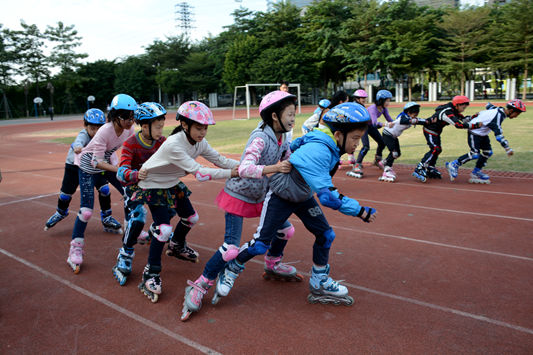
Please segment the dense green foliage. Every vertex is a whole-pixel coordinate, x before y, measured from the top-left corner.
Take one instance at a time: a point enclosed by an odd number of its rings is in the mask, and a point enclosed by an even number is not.
[[[114,93],[127,92],[140,101],[150,100],[173,104],[189,98],[205,100],[210,92],[232,93],[235,86],[247,83],[274,83],[284,80],[301,83],[305,93],[315,88],[326,97],[348,80],[358,81],[363,86],[367,74],[378,74],[381,87],[391,87],[393,82],[400,81],[407,83],[408,90],[422,90],[415,83],[430,79],[453,84],[452,93],[463,92],[465,80],[473,80],[477,69],[483,68],[484,73],[497,78],[516,77],[523,90],[522,97],[526,94],[527,80],[532,62],[533,36],[533,0],[513,0],[506,4],[492,7],[469,7],[461,9],[420,7],[410,0],[379,1],[375,0],[317,0],[303,11],[286,1],[278,1],[267,12],[254,12],[242,7],[233,12],[234,22],[221,33],[194,43],[184,36],[175,36],[155,41],[146,47],[144,54],[116,59],[111,61],[81,62],[88,55],[75,52],[82,40],[73,26],[58,22],[55,27],[48,26],[44,32],[35,26],[21,21],[21,31],[0,27],[0,90],[10,103],[11,116],[24,116],[32,113],[32,97],[41,96],[44,100],[43,107],[55,106],[57,113],[79,112],[85,110],[87,97],[94,94],[97,107],[104,108]],[[254,103],[260,92],[252,92]]]

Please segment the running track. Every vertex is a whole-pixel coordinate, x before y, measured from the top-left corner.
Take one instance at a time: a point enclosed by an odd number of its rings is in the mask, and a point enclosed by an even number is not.
[[[296,218],[291,220],[298,231],[286,249],[285,261],[300,261],[295,265],[307,279],[302,283],[285,283],[262,280],[262,258],[249,263],[230,295],[215,307],[210,304],[211,291],[202,310],[185,323],[179,321],[186,280],[197,278],[208,259],[221,242],[224,228],[223,213],[212,203],[224,182],[199,183],[190,179],[185,180],[193,193],[191,198],[200,216],[200,222],[187,239],[201,254],[200,264],[186,263],[163,256],[163,293],[158,304],[153,304],[136,289],[147,257],[147,246],[137,246],[133,273],[125,287],[118,286],[111,273],[121,237],[101,232],[100,222],[95,217],[87,227],[86,254],[81,273],[75,276],[65,262],[79,196],[73,197],[71,216],[46,233],[42,229],[44,221],[54,210],[62,177],[66,145],[43,142],[42,131],[79,128],[78,120],[9,125],[0,128],[0,157],[3,180],[0,184],[0,260],[2,287],[0,294],[0,352],[4,354],[39,353],[300,353],[312,354],[365,353],[447,354],[470,353],[497,354],[531,354],[533,341],[533,176],[492,176],[492,185],[469,185],[464,171],[453,184],[446,180],[420,184],[413,180],[407,167],[399,169],[399,183],[390,184],[377,182],[378,170],[368,166],[364,180],[351,180],[340,170],[334,180],[342,192],[378,209],[378,221],[370,225],[330,210],[324,210],[337,235],[331,253],[332,277],[344,280],[356,302],[352,307],[306,304],[313,238]],[[242,237],[249,240],[259,220],[246,221]],[[124,216],[117,193],[113,190],[113,208],[119,220]]]

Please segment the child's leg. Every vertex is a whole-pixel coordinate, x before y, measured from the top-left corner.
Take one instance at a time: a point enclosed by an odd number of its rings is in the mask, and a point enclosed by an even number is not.
[[[490,140],[488,136],[475,136],[475,141],[479,148],[479,156],[474,169],[471,174],[470,183],[477,183],[490,184],[490,177],[486,174],[482,172],[483,167],[485,166],[488,159],[492,154],[492,149],[490,144]]]
[[[263,277],[268,280],[272,278],[276,280],[293,281],[302,281],[303,277],[297,273],[297,269],[293,266],[282,262],[283,251],[288,241],[294,234],[294,227],[290,222],[286,221],[277,231],[276,235],[272,240],[269,251],[265,257],[264,272]]]
[[[383,137],[383,141],[386,147],[388,148],[389,152],[384,165],[387,166],[392,167],[395,158],[399,157],[399,143],[398,139],[388,134],[384,133],[382,137]]]
[[[68,210],[69,206],[72,196],[75,192],[79,184],[79,180],[78,173],[79,168],[75,165],[69,164],[65,164],[64,177],[63,177],[61,189],[59,194],[57,207],[55,213],[46,221],[44,229],[45,231],[54,226],[68,215]]]
[[[361,137],[362,147],[359,153],[356,163],[358,164],[362,164],[364,158],[368,152],[370,148],[368,136],[368,132],[364,132],[366,133]]]
[[[374,165],[378,166],[378,167],[382,168],[383,167],[378,164],[381,162],[383,151],[385,147],[385,142],[384,144],[383,139],[377,127],[371,125],[370,124],[367,132],[370,137],[377,143],[376,155],[375,156]]]
[[[186,241],[186,237],[189,232],[199,220],[199,217],[188,198],[184,196],[177,200],[177,205],[175,209],[176,212],[180,218],[179,222],[176,226],[168,246],[167,255],[176,257],[176,258],[188,261],[195,262],[199,262],[199,253],[187,245]]]

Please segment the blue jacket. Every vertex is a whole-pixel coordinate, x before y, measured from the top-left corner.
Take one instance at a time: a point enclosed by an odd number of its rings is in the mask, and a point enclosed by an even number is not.
[[[291,145],[291,149],[292,153],[289,160],[295,169],[296,168],[305,181],[317,195],[322,205],[335,209],[346,215],[357,216],[361,209],[360,204],[355,200],[342,195],[337,191],[333,184],[331,174],[336,168],[340,160],[340,150],[337,146],[336,141],[331,133],[329,129],[316,129],[302,137],[295,139]]]

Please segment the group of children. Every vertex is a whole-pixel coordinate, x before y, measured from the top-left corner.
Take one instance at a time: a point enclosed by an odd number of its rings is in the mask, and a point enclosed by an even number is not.
[[[369,223],[375,221],[378,212],[373,208],[362,206],[355,200],[340,193],[332,181],[343,154],[350,154],[355,164],[350,176],[363,175],[355,170],[368,150],[368,134],[376,141],[381,149],[374,162],[384,169],[382,180],[395,181],[393,163],[400,155],[399,135],[413,124],[423,124],[426,137],[431,148],[415,171],[417,179],[426,178],[440,151],[440,133],[446,124],[468,127],[471,152],[446,165],[453,181],[460,165],[477,158],[480,171],[491,153],[487,132],[492,129],[508,154],[513,154],[501,131],[501,122],[506,117],[514,118],[526,108],[520,100],[511,100],[505,108],[490,107],[468,121],[459,115],[469,103],[457,96],[451,103],[438,107],[435,115],[426,120],[417,118],[420,106],[413,102],[408,103],[394,122],[386,110],[392,96],[387,90],[378,91],[378,102],[367,110],[364,105],[367,95],[362,89],[356,92],[357,102],[349,102],[347,94],[337,94],[330,100],[322,100],[312,120],[304,124],[307,134],[291,142],[291,132],[295,124],[296,97],[288,92],[279,90],[266,94],[259,106],[261,121],[251,133],[239,161],[224,157],[211,147],[205,138],[210,125],[215,124],[212,112],[202,102],[188,101],[179,107],[176,118],[180,122],[167,139],[162,135],[167,111],[160,105],[149,101],[138,105],[130,95],[120,94],[113,98],[107,118],[99,109],[89,109],[84,116],[84,127],[70,147],[56,212],[46,221],[45,231],[67,216],[71,197],[79,183],[81,196],[80,208],[75,221],[67,261],[74,272],[79,274],[83,260],[84,233],[94,207],[94,188],[97,187],[104,230],[124,234],[112,273],[120,285],[124,285],[132,271],[134,248],[137,243],[150,243],[147,262],[138,288],[153,302],[157,302],[162,290],[161,274],[162,268],[161,256],[167,243],[167,255],[198,263],[199,253],[187,245],[186,236],[200,219],[189,198],[192,193],[180,179],[189,174],[201,182],[217,179],[227,180],[216,199],[217,206],[225,211],[225,228],[223,242],[207,262],[201,275],[194,281],[186,282],[181,320],[186,320],[201,308],[203,299],[210,287],[214,287],[213,305],[228,294],[248,261],[259,255],[264,255],[265,278],[303,281],[295,267],[282,262],[283,251],[295,231],[288,219],[294,213],[315,237],[312,249],[313,266],[311,270],[309,303],[354,304],[347,288],[330,277],[329,251],[336,236],[316,199],[324,206]],[[124,198],[125,228],[111,215],[109,182]],[[260,217],[259,227],[251,240],[241,245],[244,218]],[[356,162],[353,155],[361,139],[365,144]],[[147,212],[146,205],[154,221],[144,233]],[[203,166],[195,160],[200,156],[213,164],[215,168]],[[383,125],[376,120],[383,113],[389,123]],[[390,152],[386,159],[381,159],[381,153],[386,145]],[[115,158],[115,151],[122,147],[120,163]],[[179,219],[175,227],[170,224],[176,214]],[[133,122],[141,127],[135,134]],[[377,130],[384,126],[383,137]]]
[[[490,183],[490,177],[482,171],[492,153],[488,134],[492,131],[508,155],[514,154],[508,142],[503,136],[501,125],[505,118],[514,118],[526,110],[525,104],[519,99],[510,100],[503,108],[488,103],[485,110],[470,116],[465,117],[463,113],[470,103],[468,97],[460,95],[453,97],[451,102],[438,106],[432,116],[426,119],[419,118],[420,106],[417,102],[408,102],[404,107],[402,112],[393,121],[387,109],[390,104],[392,93],[387,90],[379,90],[376,95],[376,103],[369,106],[367,110],[371,118],[367,130],[361,139],[363,145],[356,160],[352,154],[346,161],[354,167],[346,173],[349,177],[363,178],[363,159],[370,149],[368,135],[377,143],[374,165],[383,170],[380,181],[392,182],[396,181],[396,174],[393,169],[394,161],[401,156],[399,137],[403,131],[414,125],[422,125],[425,138],[430,149],[423,157],[416,167],[412,175],[421,182],[426,182],[428,178],[441,179],[441,174],[436,167],[438,156],[442,151],[441,136],[444,126],[451,125],[457,128],[468,129],[468,144],[471,151],[452,161],[445,164],[450,180],[454,181],[458,174],[459,167],[470,160],[477,159],[477,163],[471,174],[469,182],[486,184]],[[322,99],[312,116],[303,123],[302,130],[303,134],[307,134],[315,128],[322,128],[321,119],[333,106],[328,99]],[[353,102],[364,106],[368,95],[363,89],[355,90]],[[384,160],[382,154],[385,147],[390,151],[388,155]],[[382,115],[386,118],[386,123],[379,122],[378,118]],[[341,91],[334,96],[347,95]],[[383,127],[383,133],[378,132]]]

